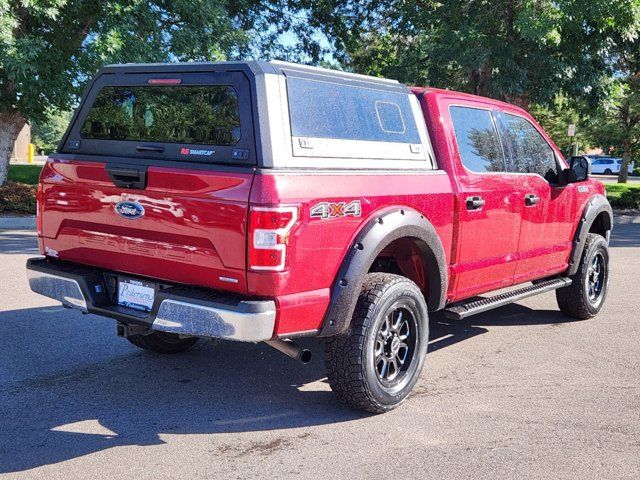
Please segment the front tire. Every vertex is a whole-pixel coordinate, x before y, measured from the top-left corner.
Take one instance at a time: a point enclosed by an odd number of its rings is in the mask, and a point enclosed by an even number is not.
[[[180,353],[189,349],[196,344],[199,339],[195,337],[181,338],[179,335],[166,332],[154,331],[144,335],[134,335],[127,337],[127,340],[136,346],[144,350],[152,351],[157,353],[168,354]]]
[[[428,347],[428,312],[423,294],[415,283],[402,276],[379,272],[366,275],[349,330],[343,334],[326,340],[325,361],[329,383],[340,401],[355,408],[375,413],[387,412],[401,404],[412,390],[421,372]]]
[[[611,169],[606,169],[604,172],[605,175],[612,175],[612,173],[613,173]]]
[[[609,258],[608,245],[606,239],[599,235],[590,233],[587,237],[577,273],[571,277],[573,283],[567,287],[556,290],[556,296],[560,310],[568,316],[579,319],[586,319],[591,318],[599,312],[603,305],[607,294],[609,278]]]

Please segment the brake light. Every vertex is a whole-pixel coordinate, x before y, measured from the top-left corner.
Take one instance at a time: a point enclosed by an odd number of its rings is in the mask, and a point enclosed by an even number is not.
[[[259,270],[280,271],[284,270],[286,261],[286,250],[289,243],[290,233],[298,218],[298,208],[291,206],[281,207],[252,207],[250,211],[249,226],[249,268],[253,270]]]
[[[148,84],[153,85],[177,85],[181,84],[182,80],[181,79],[171,78],[153,78],[148,80]]]

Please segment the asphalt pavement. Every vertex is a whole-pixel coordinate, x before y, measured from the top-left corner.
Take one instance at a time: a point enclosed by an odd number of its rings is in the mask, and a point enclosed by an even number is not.
[[[600,181],[606,184],[618,184],[618,175],[612,175],[592,174],[591,177]],[[640,183],[640,176],[635,176],[629,175],[627,179],[628,183],[635,184]]]
[[[401,408],[384,415],[367,415],[342,406],[335,401],[324,376],[321,342],[312,339],[304,342],[316,355],[309,365],[298,364],[265,345],[200,342],[192,351],[174,356],[145,353],[115,336],[114,321],[69,310],[29,292],[24,271],[25,259],[38,253],[33,231],[0,231],[0,478],[61,479],[277,478],[336,479],[447,478],[640,479],[640,262],[640,217],[618,217],[612,240],[612,270],[609,297],[599,317],[581,322],[563,316],[557,309],[553,292],[462,321],[451,322],[436,314],[431,320],[431,345],[425,368],[415,391]]]

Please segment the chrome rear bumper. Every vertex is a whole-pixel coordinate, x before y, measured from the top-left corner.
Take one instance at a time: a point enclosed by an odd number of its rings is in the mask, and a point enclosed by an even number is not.
[[[39,272],[31,270],[27,270],[29,284],[32,291],[59,301],[64,305],[70,308],[74,308],[80,310],[85,313],[88,313],[86,300],[77,281],[72,279],[65,278],[43,272]]]
[[[178,334],[218,338],[241,341],[257,342],[271,339],[274,331],[276,314],[274,301],[264,301],[252,307],[260,307],[258,311],[246,312],[218,307],[214,305],[201,305],[173,299],[166,299],[161,302],[158,313],[151,326],[152,329]]]
[[[190,336],[208,337],[251,342],[265,341],[273,338],[276,314],[275,302],[271,300],[244,300],[234,296],[206,290],[172,286],[157,290],[154,306],[150,312],[144,312],[113,304],[109,296],[104,274],[100,270],[82,266],[55,262],[40,258],[28,260],[27,267],[29,282],[32,291],[59,301],[67,307],[77,309],[85,313],[92,313],[114,318],[123,323],[143,324],[150,329]]]

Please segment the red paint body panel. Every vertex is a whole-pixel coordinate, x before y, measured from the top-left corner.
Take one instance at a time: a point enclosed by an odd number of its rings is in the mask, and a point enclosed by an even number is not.
[[[144,191],[116,188],[107,175],[104,164],[91,162],[73,162],[58,160],[54,157],[46,165],[42,174],[44,212],[42,230],[45,248],[55,251],[60,259],[158,279],[246,293],[246,231],[248,200],[253,174],[236,174],[150,167],[148,171],[148,186]],[[125,200],[138,201],[145,209],[144,217],[135,221],[119,217],[114,208],[117,203]],[[219,276],[236,279],[237,283],[221,282]]]
[[[562,272],[567,268],[573,236],[585,204],[594,194],[605,192],[600,182],[591,181],[560,187],[553,187],[536,174],[476,174],[465,169],[461,162],[448,109],[451,104],[476,106],[516,113],[537,124],[527,113],[508,104],[454,92],[431,89],[413,89],[419,98],[439,168],[438,172],[383,172],[263,171],[255,174],[251,168],[234,172],[149,167],[146,190],[126,190],[113,186],[102,163],[51,159],[44,168],[41,179],[41,247],[47,255],[130,274],[236,292],[254,298],[274,298],[277,306],[276,335],[319,330],[329,304],[333,281],[354,239],[370,219],[392,208],[411,208],[423,214],[435,227],[444,248],[448,269],[447,301],[452,302],[500,288]],[[253,271],[246,266],[249,207],[298,206],[299,217],[286,239],[286,262],[283,272]],[[323,219],[309,215],[312,207],[322,202],[361,201],[362,215]],[[117,215],[114,206],[124,200],[134,200],[145,207],[145,216],[133,222]],[[465,198],[480,194],[487,202],[481,211],[468,211]],[[533,192],[542,200],[536,207],[524,207],[523,198]],[[237,280],[237,284],[221,281],[221,276]],[[537,127],[550,144],[560,153],[545,133]]]
[[[300,205],[300,218],[291,235],[287,255],[288,269],[281,273],[248,271],[247,275],[249,295],[273,297],[275,291],[278,301],[283,296],[288,307],[286,312],[279,311],[278,324],[278,334],[319,329],[330,300],[329,290],[348,250],[367,220],[393,207],[413,208],[428,217],[438,233],[444,247],[448,261],[452,245],[454,201],[449,176],[443,173],[403,174],[295,174],[275,173],[256,176],[251,198],[251,205]],[[333,218],[325,220],[309,216],[311,207],[321,202],[348,201],[359,198],[362,206],[362,216]],[[293,300],[291,295],[300,297],[299,302]],[[425,196],[424,189],[428,186],[429,194]],[[297,311],[293,304],[298,304]]]

